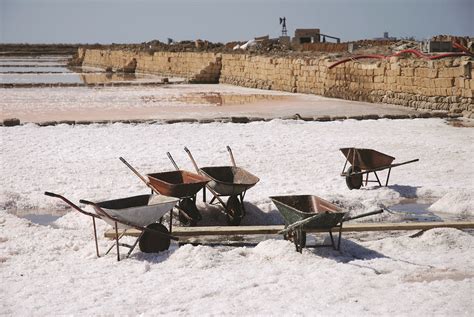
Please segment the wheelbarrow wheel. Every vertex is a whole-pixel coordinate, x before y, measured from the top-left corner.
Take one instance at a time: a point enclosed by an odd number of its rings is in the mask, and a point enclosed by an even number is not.
[[[170,238],[162,235],[151,231],[144,231],[140,238],[139,243],[139,247],[142,252],[147,253],[157,253],[163,251],[168,250],[170,245]],[[147,228],[165,234],[169,234],[168,230],[163,224],[157,223],[153,223],[149,225],[148,224]]]
[[[201,220],[203,218],[202,217],[196,206],[196,205],[193,199],[189,198],[181,199],[178,205],[179,207],[179,219],[182,224],[186,226],[196,226],[197,222]]]
[[[306,232],[304,231],[300,228],[299,228],[295,230],[294,229],[293,239],[296,249],[296,251],[302,253],[302,249],[306,246]]]
[[[355,189],[360,189],[360,186],[361,188],[363,182],[363,178],[362,174],[352,175],[349,174],[360,172],[362,170],[357,166],[350,166],[348,170],[347,171],[348,176],[346,176],[346,184],[350,190]]]
[[[238,198],[238,196],[230,196],[227,202],[226,211],[227,221],[228,225],[232,225],[236,226],[240,225],[241,221],[243,217],[243,210],[242,205]]]

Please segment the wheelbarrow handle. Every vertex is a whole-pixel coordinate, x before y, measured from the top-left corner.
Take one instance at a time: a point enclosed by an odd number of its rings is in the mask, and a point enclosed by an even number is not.
[[[168,153],[167,151],[167,155],[173,165],[178,172],[179,170],[179,168],[175,161],[169,151]]]
[[[184,149],[185,152],[187,153],[191,160],[198,174],[200,174],[200,171],[196,162],[194,158],[189,149],[185,146]]]
[[[57,198],[61,198],[63,196],[50,192],[46,191],[45,190],[44,195]]]
[[[230,146],[226,146],[227,150],[229,153],[231,160],[232,163],[235,168],[236,166],[236,165],[234,157],[231,149]]]
[[[101,218],[97,215],[92,213],[90,213],[82,209],[63,196],[61,195],[46,191],[46,192],[43,193],[47,196],[58,198],[62,200],[67,203],[67,204],[81,213],[92,217],[95,218]]]
[[[87,205],[90,205],[95,206],[96,204],[96,203],[86,200],[81,199],[80,201],[79,199],[79,203]]]
[[[131,170],[148,186],[149,186],[148,181],[133,167],[122,157],[119,157],[120,160]]]
[[[345,219],[343,219],[343,222],[348,221],[365,217],[377,214],[383,213],[384,211],[385,210],[382,209],[378,210],[362,214],[353,217],[349,217]]]

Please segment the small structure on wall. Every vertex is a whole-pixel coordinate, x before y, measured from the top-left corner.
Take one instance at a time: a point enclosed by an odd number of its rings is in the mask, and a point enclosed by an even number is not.
[[[295,35],[292,41],[292,45],[298,46],[303,44],[316,43],[325,43],[331,40],[337,42],[335,43],[340,43],[340,38],[325,34],[321,34],[320,29],[315,28],[315,29],[295,29]]]
[[[320,29],[314,28],[316,29],[296,29],[295,31],[295,35],[293,39],[293,44],[298,44],[296,45],[307,43],[319,43],[321,38],[320,35]]]

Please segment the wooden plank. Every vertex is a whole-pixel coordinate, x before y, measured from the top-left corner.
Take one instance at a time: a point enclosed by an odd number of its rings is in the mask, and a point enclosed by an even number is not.
[[[363,223],[343,224],[342,232],[357,232],[380,231],[394,231],[427,230],[435,228],[446,228],[469,229],[474,229],[474,222],[412,222],[408,223]],[[180,237],[210,236],[219,235],[248,235],[271,234],[275,234],[284,229],[284,225],[268,225],[266,226],[219,226],[197,227],[173,227],[173,235]],[[127,229],[125,235],[138,236],[140,231],[133,229]],[[115,231],[111,229],[105,232],[105,237],[110,238],[115,238]],[[329,230],[311,229],[306,232],[326,232]],[[333,228],[333,231],[337,231],[339,228]],[[123,231],[124,230],[119,230],[119,234]]]

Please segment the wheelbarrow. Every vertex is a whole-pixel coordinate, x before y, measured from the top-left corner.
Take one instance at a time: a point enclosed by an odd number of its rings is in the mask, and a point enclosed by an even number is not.
[[[92,213],[84,210],[61,195],[45,191],[45,195],[61,199],[79,212],[92,218],[95,243],[97,257],[100,257],[98,245],[96,225],[96,219],[101,219],[115,228],[115,243],[109,247],[105,254],[106,256],[116,245],[117,255],[117,260],[120,261],[120,251],[119,247],[125,247],[129,249],[127,256],[128,258],[138,243],[141,251],[147,253],[157,253],[168,249],[170,245],[170,240],[174,240],[179,241],[177,237],[172,236],[164,225],[157,222],[168,212],[169,212],[178,201],[178,199],[166,196],[146,195],[135,196],[119,199],[110,200],[96,203],[85,200],[79,200],[80,203],[92,206],[96,213]],[[129,229],[134,228],[142,232],[132,245],[126,244],[119,241],[125,235],[125,230],[119,235],[118,230],[119,229]]]
[[[333,247],[334,250],[340,250],[340,247],[343,223],[347,221],[382,213],[383,209],[366,213],[352,217],[348,217],[346,212],[342,211],[339,207],[319,197],[312,195],[292,195],[290,196],[274,196],[270,198],[276,206],[283,218],[285,223],[285,229],[279,232],[284,235],[285,239],[292,240],[294,243],[297,251],[301,253],[306,244],[306,230],[311,229],[316,229],[327,230],[331,240],[331,244],[327,245],[317,245],[324,247]],[[332,231],[333,228],[338,228],[338,240],[336,245]]]
[[[194,226],[202,217],[196,206],[196,194],[211,180],[204,176],[179,169],[179,168],[168,151],[167,154],[176,169],[175,171],[170,171],[157,173],[147,174],[148,180],[144,177],[122,157],[118,158],[128,167],[155,193],[167,196],[178,198],[179,202],[177,206],[174,206],[178,209],[180,222],[186,225]],[[172,213],[170,219],[170,232],[172,229]]]
[[[364,184],[363,175],[366,174],[365,187],[370,182],[378,183],[379,186],[383,186],[376,172],[388,169],[388,172],[385,183],[387,187],[392,168],[419,161],[419,159],[416,159],[400,163],[392,164],[395,158],[386,154],[377,151],[372,149],[354,148],[341,148],[340,150],[346,158],[346,159],[341,176],[345,177],[347,185],[349,189],[358,189]],[[376,180],[369,180],[369,174],[374,173]],[[351,165],[346,171],[346,168],[348,161]]]
[[[186,146],[184,149],[190,158],[195,168],[198,173],[207,177],[212,181],[206,184],[206,188],[212,193],[213,197],[209,203],[212,204],[216,200],[222,205],[229,225],[239,225],[246,213],[243,201],[247,190],[256,185],[259,180],[259,178],[242,168],[236,166],[236,165],[231,148],[227,145],[227,150],[231,158],[232,166],[221,166],[205,167],[199,168],[189,149]],[[229,196],[226,203],[222,198],[223,196]]]

